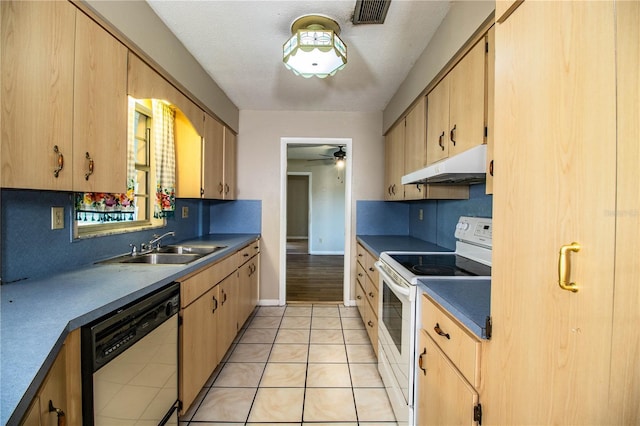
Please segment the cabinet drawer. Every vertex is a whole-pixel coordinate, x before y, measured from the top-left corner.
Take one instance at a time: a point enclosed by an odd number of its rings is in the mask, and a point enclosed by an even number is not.
[[[377,287],[373,285],[371,278],[366,277],[366,281],[367,283],[365,287],[366,295],[365,295],[371,306],[372,311],[377,318],[378,313],[379,293]]]
[[[366,281],[367,275],[365,270],[363,266],[359,263],[357,263],[356,273],[357,275],[356,277],[364,289],[366,289]]]
[[[246,246],[238,252],[238,266],[241,266],[254,256],[259,253],[260,247],[259,240],[255,240],[257,241],[253,242]]]
[[[365,314],[364,318],[365,328],[367,332],[375,353],[377,357],[378,351],[378,320],[369,306],[365,302],[364,307]]]
[[[217,284],[232,273],[237,269],[238,261],[237,255],[232,255],[181,280],[180,290],[181,308],[186,307],[199,297]]]
[[[361,244],[357,244],[357,260],[359,264],[363,265],[363,267],[366,267],[366,256],[368,252],[366,250]]]
[[[436,305],[433,301],[423,294],[421,297],[422,310],[421,321],[421,326],[434,340],[444,353],[474,387],[479,386],[480,342],[472,334],[467,331]],[[439,335],[436,329],[439,327],[441,333],[449,336]]]
[[[367,273],[371,279],[377,289],[378,286],[378,272],[375,267],[375,263],[377,260],[377,258],[369,252],[365,250],[365,258],[366,264],[362,265],[365,267]]]
[[[365,323],[366,321],[366,316],[365,309],[368,308],[367,305],[365,293],[362,283],[359,280],[356,284],[355,294],[356,296],[356,305],[358,309],[360,316]]]

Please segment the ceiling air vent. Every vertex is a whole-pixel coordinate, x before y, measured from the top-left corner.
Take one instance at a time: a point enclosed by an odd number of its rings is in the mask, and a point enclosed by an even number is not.
[[[353,24],[380,24],[384,23],[391,0],[357,0],[356,3],[353,18],[352,20]]]

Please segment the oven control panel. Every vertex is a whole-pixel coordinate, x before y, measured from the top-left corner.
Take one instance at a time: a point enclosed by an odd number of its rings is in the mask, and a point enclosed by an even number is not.
[[[491,248],[492,246],[492,219],[490,218],[473,217],[461,216],[458,221],[455,232],[455,236],[458,240]]]

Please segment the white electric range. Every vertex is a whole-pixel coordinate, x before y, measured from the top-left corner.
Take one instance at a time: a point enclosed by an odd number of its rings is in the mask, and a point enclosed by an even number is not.
[[[416,351],[417,284],[419,279],[438,280],[464,279],[469,280],[479,279],[486,280],[491,274],[492,218],[482,218],[461,216],[458,221],[454,234],[457,240],[455,252],[382,252],[376,266],[380,273],[379,332],[379,346],[378,367],[394,410],[398,423],[411,425],[415,424],[414,413],[414,371]]]

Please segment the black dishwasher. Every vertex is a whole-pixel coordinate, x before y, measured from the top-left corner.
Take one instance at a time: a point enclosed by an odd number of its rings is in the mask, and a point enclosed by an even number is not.
[[[165,287],[104,316],[82,328],[82,375],[83,397],[83,425],[103,426],[144,424],[165,425],[178,425],[178,332],[179,284],[173,283]]]

